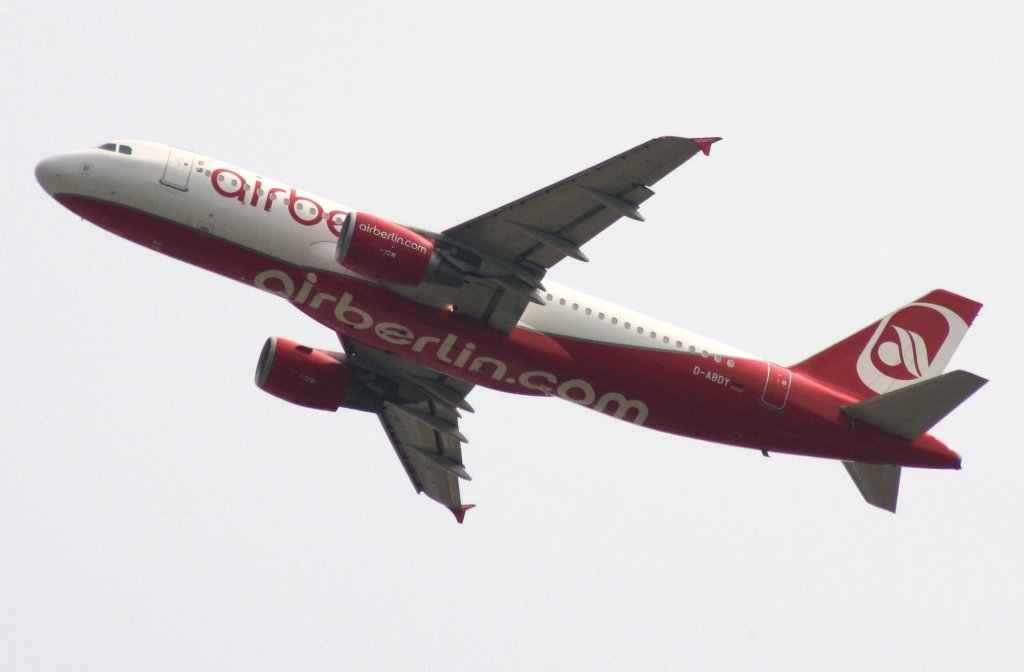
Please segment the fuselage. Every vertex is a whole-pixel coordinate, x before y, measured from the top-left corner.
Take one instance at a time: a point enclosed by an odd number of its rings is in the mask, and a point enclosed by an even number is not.
[[[478,385],[510,393],[555,396],[638,425],[695,438],[768,451],[904,466],[956,468],[960,457],[929,434],[910,442],[845,416],[839,407],[858,401],[848,393],[774,363],[546,279],[543,305],[530,304],[516,328],[507,334],[411,288],[387,286],[340,266],[335,257],[341,223],[352,208],[208,156],[143,141],[122,141],[100,148],[71,152],[46,159],[35,169],[39,181],[63,206],[108,231],[172,257],[284,298],[313,319],[340,335]]]

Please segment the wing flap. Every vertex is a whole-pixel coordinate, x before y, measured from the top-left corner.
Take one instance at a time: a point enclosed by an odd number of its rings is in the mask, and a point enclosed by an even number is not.
[[[564,238],[578,247],[588,241],[624,215],[638,217],[637,208],[654,193],[649,187],[677,168],[701,150],[690,138],[664,137],[654,139],[549,186],[447,230],[444,235],[483,252],[510,261],[529,262],[548,269],[566,256],[558,250],[540,245],[528,236],[524,236],[504,223],[509,220]]]
[[[464,399],[473,386],[468,383],[440,374],[420,365],[403,360],[377,349],[342,338],[342,342],[352,365],[363,371],[362,382],[379,400],[378,417],[396,453],[416,491],[424,494],[448,508],[460,523],[470,505],[462,504],[459,480],[472,480],[463,465],[461,445],[466,439],[459,430],[460,408],[472,413],[472,408]]]
[[[462,506],[458,471],[466,472],[462,463],[461,444],[458,440],[442,433],[388,403],[379,415],[380,421],[417,492],[422,493],[453,511],[459,510]]]

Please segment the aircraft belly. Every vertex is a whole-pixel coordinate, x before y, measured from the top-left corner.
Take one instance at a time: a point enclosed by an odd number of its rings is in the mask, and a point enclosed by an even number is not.
[[[76,214],[122,237],[178,259],[288,299],[302,311],[340,334],[470,383],[516,394],[554,396],[648,428],[698,439],[775,452],[909,466],[945,466],[942,455],[914,450],[910,443],[869,426],[854,427],[839,411],[839,404],[852,402],[797,374],[785,375],[764,360],[719,357],[673,350],[633,347],[553,336],[519,327],[507,335],[477,320],[419,304],[345,274],[342,269],[304,266],[277,259],[193,228],[119,204],[87,197],[64,195],[58,199]]]

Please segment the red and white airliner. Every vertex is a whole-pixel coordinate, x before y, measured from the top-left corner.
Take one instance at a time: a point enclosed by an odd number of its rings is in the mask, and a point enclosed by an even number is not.
[[[126,140],[46,158],[36,168],[37,181],[64,207],[106,230],[167,255],[282,297],[339,336],[343,352],[316,349],[279,337],[268,339],[256,365],[257,386],[296,405],[332,411],[345,407],[376,413],[414,487],[451,510],[460,524],[469,505],[463,504],[458,481],[469,480],[462,458],[460,412],[473,410],[465,398],[475,384],[516,394],[555,396],[643,427],[735,446],[841,460],[868,503],[895,512],[901,467],[960,468],[961,458],[927,431],[987,381],[971,373],[943,371],[982,305],[944,290],[931,291],[844,340],[793,366],[783,366],[545,279],[546,271],[566,257],[587,262],[581,246],[620,218],[642,219],[637,208],[654,193],[649,187],[698,153],[708,154],[716,138],[663,137],[652,140],[540,190],[439,233],[403,225],[343,205],[205,155],[153,142]]]

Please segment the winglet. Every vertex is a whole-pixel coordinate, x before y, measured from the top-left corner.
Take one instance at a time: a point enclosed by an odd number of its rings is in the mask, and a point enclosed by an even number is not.
[[[475,507],[475,504],[466,504],[458,508],[454,508],[450,509],[455,517],[459,524],[463,524],[466,512],[470,509]]]
[[[703,137],[701,138],[692,138],[691,142],[698,146],[705,156],[710,156],[711,145],[723,139],[720,137]]]

